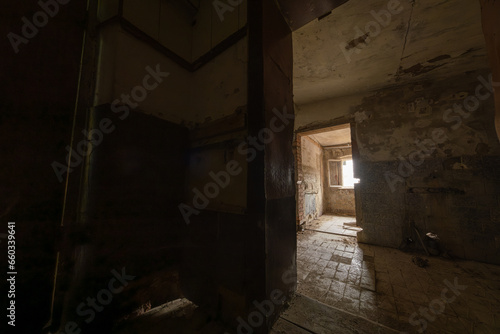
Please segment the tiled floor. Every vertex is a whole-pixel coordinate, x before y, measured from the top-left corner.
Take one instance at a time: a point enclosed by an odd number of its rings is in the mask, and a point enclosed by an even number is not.
[[[298,292],[331,306],[347,311],[397,330],[409,333],[500,333],[500,266],[490,265],[469,261],[454,261],[441,258],[420,256],[424,259],[428,259],[429,266],[423,269],[412,262],[414,255],[388,248],[357,244],[355,237],[347,237],[307,230],[298,234]]]
[[[306,229],[319,231],[350,236],[356,236],[356,233],[362,229],[356,226],[356,217],[344,216],[324,215],[319,218],[306,225]]]

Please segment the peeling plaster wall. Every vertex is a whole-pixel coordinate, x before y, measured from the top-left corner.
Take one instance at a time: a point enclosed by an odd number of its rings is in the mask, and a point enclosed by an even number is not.
[[[323,183],[324,205],[324,212],[330,214],[355,215],[355,200],[354,189],[343,189],[336,187],[330,187],[329,182],[329,177],[328,160],[335,159],[352,154],[352,149],[323,149],[323,166],[324,170]]]
[[[320,145],[306,136],[304,136],[301,143],[302,157],[302,169],[303,177],[299,192],[302,191],[304,195],[304,203],[303,210],[305,221],[309,222],[319,217],[323,214],[323,151]]]
[[[355,177],[360,178],[357,213],[358,223],[365,229],[358,235],[359,241],[384,246],[399,247],[408,236],[418,241],[413,226],[417,227],[421,233],[434,232],[440,236],[443,249],[458,257],[500,264],[497,254],[500,250],[500,180],[498,172],[500,168],[500,147],[494,126],[494,106],[491,86],[484,89],[483,78],[488,78],[489,70],[469,72],[446,80],[426,81],[384,89],[354,97],[339,98],[302,106],[297,111],[298,128],[307,128],[314,125],[331,123],[341,116],[356,121],[356,136],[360,159],[355,167]],[[309,113],[314,113],[315,122],[305,123]],[[480,102],[476,107],[474,101]]]

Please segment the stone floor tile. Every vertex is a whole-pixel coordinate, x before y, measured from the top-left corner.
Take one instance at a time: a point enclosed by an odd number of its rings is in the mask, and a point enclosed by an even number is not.
[[[376,322],[378,321],[380,316],[379,313],[378,307],[372,304],[360,302],[360,310],[359,315],[370,320]]]
[[[357,285],[355,286],[360,286],[361,282],[361,276],[356,274],[349,273],[348,275],[347,282],[348,284]]]
[[[354,238],[309,231],[305,231],[298,236],[298,292],[353,313],[357,312],[364,317],[399,330],[407,329],[409,333],[416,333],[418,328],[409,323],[411,309],[417,312],[434,307],[439,312],[434,321],[428,322],[428,328],[424,333],[500,333],[500,266],[487,265],[471,261],[454,261],[437,257],[429,257],[429,268],[419,268],[411,262],[413,255],[394,249],[355,243]],[[449,303],[440,302],[443,289],[447,288],[446,282],[453,284],[456,276],[460,285],[467,285],[467,290],[461,290],[457,297],[451,290],[447,290],[446,296],[451,299]],[[376,291],[370,291],[362,286],[372,282]]]
[[[342,257],[350,259],[353,259],[354,257],[354,253],[349,252],[345,251],[347,252],[343,252]]]
[[[411,295],[410,297],[410,292],[408,289],[395,285],[392,286],[393,291],[393,295],[396,300],[405,300],[411,302],[412,302]]]
[[[458,317],[454,316],[446,316],[446,329],[453,333],[469,333],[470,331]]]
[[[343,263],[339,263],[338,268],[337,266],[337,271],[345,272],[347,273],[349,271],[350,267],[349,265]]]
[[[327,279],[332,280],[334,278],[336,270],[331,268],[325,267],[322,272],[322,276],[326,278]]]
[[[382,272],[378,272],[377,271],[376,276],[377,281],[381,281],[390,284],[389,274],[387,273]]]
[[[332,269],[336,270],[338,266],[339,263],[334,261],[330,261],[328,262],[326,267]]]
[[[348,272],[342,271],[337,270],[335,274],[334,279],[339,281],[342,282],[346,283],[347,282]]]
[[[412,277],[412,278],[406,280],[406,285],[407,289],[411,292],[419,292],[421,293],[426,291],[422,288],[422,286],[416,278]]]
[[[459,320],[462,324],[464,328],[465,328],[464,333],[473,333],[474,322],[466,318],[462,317],[458,317]]]
[[[376,278],[376,274],[375,271],[371,270],[367,270],[363,269],[361,271],[361,275],[362,277],[366,277],[371,279],[375,279]]]
[[[488,325],[484,323],[478,322],[477,322],[473,324],[473,333],[476,334],[496,334],[500,333],[499,328],[493,328]]]
[[[362,273],[362,270],[359,268],[354,266],[350,266],[349,270],[349,274],[357,275],[357,276],[361,277]]]
[[[393,296],[393,292],[392,287],[389,283],[381,282],[377,282],[376,285],[376,292],[381,295]]]
[[[330,290],[328,290],[342,295],[343,296],[346,287],[346,283],[335,280],[333,280],[331,281]]]
[[[329,261],[327,260],[321,259],[315,264],[319,267],[317,268],[321,268],[322,271],[327,265]]]
[[[332,256],[332,253],[328,252],[324,252],[326,253],[322,253],[320,257],[320,259],[325,260],[330,260]]]
[[[340,294],[329,290],[325,298],[324,303],[328,305],[333,306],[335,307],[337,303],[341,300],[343,296]]]
[[[380,296],[376,301],[376,305],[381,309],[391,312],[398,314],[397,313],[396,304],[394,299],[393,297],[385,296]]]
[[[350,284],[347,284],[345,288],[344,295],[344,297],[347,297],[354,300],[359,300],[360,298],[361,292],[361,288],[358,287]]]
[[[405,300],[401,300],[395,299],[396,308],[398,316],[404,315],[408,318],[410,315],[417,311],[417,310],[413,303]]]
[[[414,303],[418,305],[425,306],[429,304],[430,300],[426,294],[422,292],[411,291],[410,289],[410,297],[413,302]]]
[[[406,283],[405,283],[403,278],[401,274],[397,271],[389,271],[389,276],[391,284],[392,285],[397,285],[402,287],[406,287]]]
[[[389,311],[381,309],[379,309],[378,312],[378,318],[377,322],[385,325],[391,328],[400,329],[402,326],[401,322],[396,312]]]
[[[348,312],[354,313],[355,314],[359,314],[360,308],[360,303],[359,299],[353,299],[344,296],[344,297],[337,302],[336,307],[340,308]]]
[[[345,251],[350,253],[354,253],[355,249],[355,247],[350,246],[346,246]]]
[[[363,280],[363,278],[360,284],[360,287],[367,290],[372,291],[376,291],[376,288],[375,281],[371,281]]]
[[[327,289],[325,289],[312,285],[303,283],[298,285],[297,290],[298,293],[302,294],[314,299],[322,302],[325,300],[327,293]]]

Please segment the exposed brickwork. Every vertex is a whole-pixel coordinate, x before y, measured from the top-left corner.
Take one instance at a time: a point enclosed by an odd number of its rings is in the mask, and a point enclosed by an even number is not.
[[[303,180],[302,161],[302,144],[301,146],[302,139],[302,135],[297,132],[293,148],[294,154],[296,158],[296,181]],[[304,221],[304,190],[302,184],[297,184],[296,192],[297,206],[297,225]]]

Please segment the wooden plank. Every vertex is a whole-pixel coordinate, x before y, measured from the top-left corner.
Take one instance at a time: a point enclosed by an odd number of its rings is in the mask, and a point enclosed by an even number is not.
[[[318,334],[344,333],[391,334],[399,333],[399,331],[380,325],[369,320],[341,310],[329,306],[302,295],[298,295],[293,300],[289,308],[282,314],[281,318],[297,325],[313,333]]]
[[[303,329],[281,318],[280,317],[273,327],[270,333],[271,334],[310,334],[310,332],[306,331]]]
[[[329,14],[333,10],[349,0],[278,0],[282,12],[292,30],[296,30],[317,18],[323,17]]]

